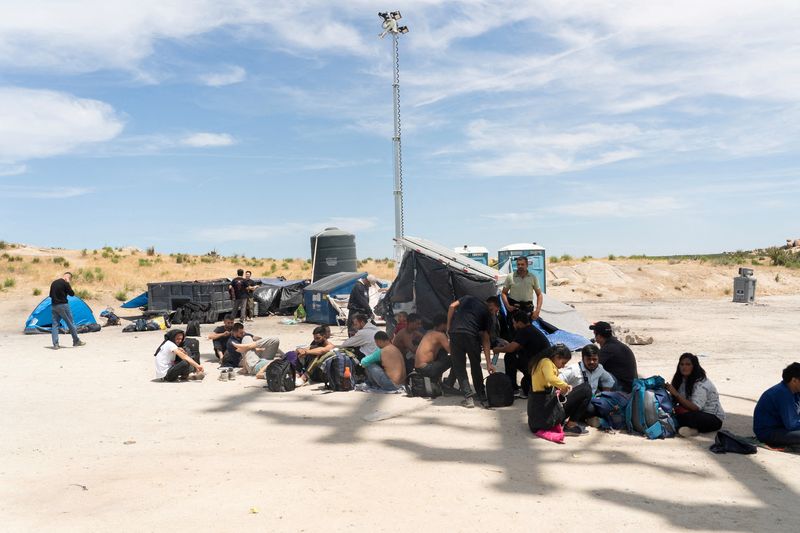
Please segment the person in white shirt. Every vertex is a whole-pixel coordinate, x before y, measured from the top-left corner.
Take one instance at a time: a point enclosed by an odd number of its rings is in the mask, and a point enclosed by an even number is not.
[[[701,366],[697,356],[690,353],[683,353],[680,357],[675,374],[671,382],[666,384],[666,389],[673,397],[676,403],[675,412],[679,427],[679,435],[686,437],[691,437],[701,433],[716,431],[720,429],[725,418],[725,414],[720,403],[718,391],[714,385],[706,376],[706,372]]]
[[[602,391],[610,391],[614,389],[616,382],[614,376],[604,369],[599,362],[599,348],[593,344],[585,346],[582,350],[582,360],[576,364],[563,369],[559,372],[562,380],[574,387],[586,382],[590,384],[592,391],[592,396]]]
[[[164,341],[154,353],[155,359],[156,380],[170,382],[174,382],[180,379],[202,380],[205,376],[203,367],[199,363],[199,357],[193,359],[182,347],[185,335],[182,330],[174,329],[167,332],[164,337]]]

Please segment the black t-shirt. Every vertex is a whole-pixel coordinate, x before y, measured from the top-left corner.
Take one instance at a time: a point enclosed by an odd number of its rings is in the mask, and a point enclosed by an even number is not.
[[[631,392],[633,380],[638,377],[637,365],[635,357],[631,349],[615,337],[612,337],[607,340],[600,350],[599,355],[599,360],[605,370],[612,374],[616,379],[623,391],[629,393]]]
[[[60,278],[52,282],[50,289],[50,296],[52,305],[64,304],[68,303],[67,296],[74,296],[74,293],[69,283],[62,278]]]
[[[515,330],[515,335],[513,342],[519,344],[521,348],[517,352],[524,360],[529,360],[537,355],[550,346],[549,342],[544,334],[532,325],[530,325],[520,330]]]
[[[482,332],[489,332],[491,324],[490,312],[486,304],[479,299],[470,295],[458,299],[459,304],[452,319],[450,333],[463,333],[478,336]]]
[[[369,289],[361,280],[357,280],[351,291],[348,302],[348,309],[364,313],[370,316],[372,315],[369,302]]]
[[[214,340],[213,343],[215,350],[226,351],[227,342],[230,336],[226,337],[221,337]],[[227,331],[224,325],[216,327],[213,331],[213,333],[218,334],[223,333]]]
[[[242,354],[236,350],[235,345],[242,344],[242,339],[237,339],[231,335],[227,340],[225,353],[222,362],[222,366],[228,366],[237,367],[240,365]]]
[[[249,285],[248,280],[242,277],[236,277],[230,282],[234,292],[234,299],[243,299],[248,297],[248,293],[247,288]]]

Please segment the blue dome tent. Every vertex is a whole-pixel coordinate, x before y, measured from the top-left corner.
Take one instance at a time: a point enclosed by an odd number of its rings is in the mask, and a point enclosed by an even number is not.
[[[47,297],[34,309],[26,321],[24,331],[26,334],[37,333],[49,333],[52,323],[51,297]],[[97,324],[96,320],[89,306],[80,298],[73,296],[68,296],[68,301],[76,328],[84,325]],[[62,320],[60,324],[60,328],[66,330],[66,323]]]

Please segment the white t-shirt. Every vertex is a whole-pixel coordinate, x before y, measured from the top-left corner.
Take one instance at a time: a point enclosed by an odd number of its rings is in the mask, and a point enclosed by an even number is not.
[[[178,350],[178,346],[171,341],[166,341],[161,347],[155,358],[156,379],[160,379],[165,377],[169,369],[173,365],[176,355],[176,351]]]
[[[705,379],[695,382],[690,400],[703,412],[711,414],[724,421],[725,417],[725,413],[720,403],[718,391],[712,382],[708,379]],[[679,394],[686,397],[685,390],[685,383],[682,383],[678,389]]]

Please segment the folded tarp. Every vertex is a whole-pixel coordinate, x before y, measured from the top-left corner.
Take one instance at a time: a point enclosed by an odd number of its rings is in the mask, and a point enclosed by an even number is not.
[[[148,296],[147,292],[143,292],[143,293],[133,298],[122,304],[121,308],[137,308],[147,306],[148,302]]]

